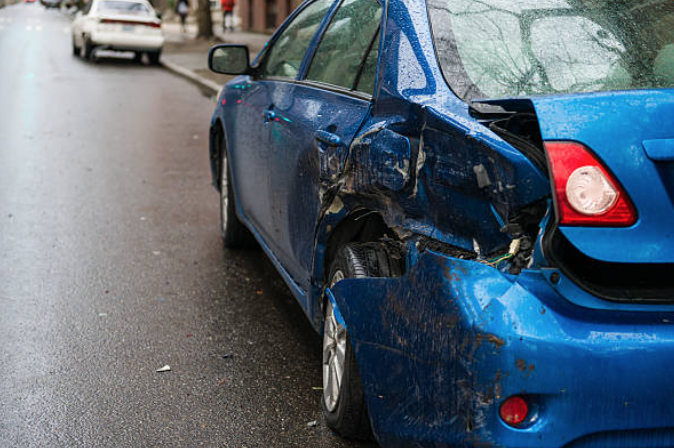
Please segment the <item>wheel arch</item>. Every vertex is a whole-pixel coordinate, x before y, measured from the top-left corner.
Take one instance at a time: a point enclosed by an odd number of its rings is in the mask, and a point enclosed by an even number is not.
[[[401,241],[398,236],[391,227],[387,225],[382,215],[378,212],[369,208],[357,207],[348,211],[338,196],[319,224],[315,244],[315,253],[313,271],[313,296],[314,324],[320,333],[323,317],[323,310],[325,299],[324,288],[327,284],[330,266],[338,252],[339,248],[346,244],[356,242],[376,242],[385,240],[391,242]]]

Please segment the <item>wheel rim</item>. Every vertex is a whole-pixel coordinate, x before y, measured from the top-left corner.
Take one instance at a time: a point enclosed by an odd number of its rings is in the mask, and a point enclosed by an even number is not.
[[[221,171],[222,169],[221,178],[220,192],[221,204],[221,219],[222,233],[226,232],[227,224],[228,197],[228,191],[227,180],[228,172],[227,159],[223,155]]]
[[[337,322],[332,304],[328,300],[326,311],[326,317],[324,326],[323,347],[323,395],[326,408],[329,412],[333,412],[337,408],[345,367],[346,337],[347,333],[345,328]],[[341,271],[337,271],[332,279],[331,286],[345,278]]]

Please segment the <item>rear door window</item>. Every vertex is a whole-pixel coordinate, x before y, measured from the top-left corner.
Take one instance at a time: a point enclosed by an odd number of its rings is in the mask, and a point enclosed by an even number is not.
[[[261,72],[262,77],[278,77],[295,79],[298,73],[306,52],[327,11],[333,3],[333,0],[318,0],[303,9],[281,33],[268,51]]]
[[[371,94],[374,86],[374,76],[378,53],[378,32],[381,20],[382,10],[380,3],[375,0],[344,0],[334,16],[319,45],[307,75],[307,79],[346,88],[350,90],[358,90]]]

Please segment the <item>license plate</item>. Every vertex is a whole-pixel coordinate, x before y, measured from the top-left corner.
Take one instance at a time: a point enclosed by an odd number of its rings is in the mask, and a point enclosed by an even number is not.
[[[122,27],[122,31],[127,32],[135,32],[135,26],[133,25],[123,25]]]

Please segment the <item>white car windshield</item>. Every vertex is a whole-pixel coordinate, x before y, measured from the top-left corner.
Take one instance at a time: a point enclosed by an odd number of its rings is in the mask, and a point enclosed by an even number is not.
[[[146,16],[151,15],[151,11],[146,4],[138,2],[122,1],[103,1],[98,4],[98,12],[103,12],[135,15],[142,16]]]

